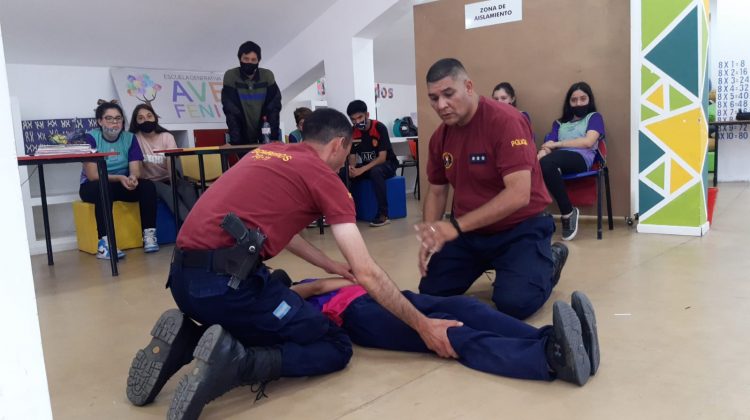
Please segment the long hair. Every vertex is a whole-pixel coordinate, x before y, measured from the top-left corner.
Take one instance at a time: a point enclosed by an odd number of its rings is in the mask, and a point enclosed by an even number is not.
[[[589,101],[588,107],[589,109],[589,113],[597,111],[594,96],[590,85],[582,81],[573,84],[569,89],[565,97],[562,114],[559,120],[562,123],[571,121],[574,117],[572,106],[570,104],[570,99],[572,95],[576,90],[580,90],[587,94]]]
[[[138,104],[134,109],[131,119],[128,131],[134,134],[139,131],[138,123],[136,122],[138,113],[140,110],[144,109],[150,112],[154,115],[156,126],[154,132],[158,134],[159,133],[168,132],[168,130],[160,125],[159,124],[159,118],[158,114],[154,111],[153,107],[147,104]]]

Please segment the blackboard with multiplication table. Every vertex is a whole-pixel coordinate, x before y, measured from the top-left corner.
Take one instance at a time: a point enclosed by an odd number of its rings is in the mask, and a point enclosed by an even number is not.
[[[717,121],[726,121],[735,120],[738,111],[750,112],[750,72],[748,68],[748,60],[744,59],[732,59],[730,60],[720,60],[718,64],[717,78]],[[750,136],[746,125],[739,126],[727,127],[727,129],[719,130],[719,140],[747,140]]]

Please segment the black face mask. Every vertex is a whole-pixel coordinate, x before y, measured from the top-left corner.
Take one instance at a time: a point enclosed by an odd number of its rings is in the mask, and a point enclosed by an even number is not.
[[[366,128],[367,120],[363,120],[365,121],[354,124],[354,127],[360,130],[365,130]]]
[[[571,107],[574,115],[579,118],[582,118],[586,116],[589,112],[589,108],[588,104],[583,106],[575,106]]]
[[[139,131],[146,133],[150,133],[154,131],[155,131],[157,125],[155,121],[143,121],[145,122],[139,124]]]
[[[258,67],[258,63],[240,63],[240,68],[242,73],[248,76],[250,76],[255,73]]]

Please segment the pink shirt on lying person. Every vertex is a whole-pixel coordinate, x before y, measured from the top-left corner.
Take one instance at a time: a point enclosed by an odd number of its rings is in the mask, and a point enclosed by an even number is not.
[[[353,301],[362,296],[368,293],[361,285],[351,285],[325,294],[313,296],[306,299],[306,300],[325,315],[338,326],[342,326],[343,322],[342,314],[349,306]],[[307,279],[300,282],[307,283],[314,281],[316,279]]]

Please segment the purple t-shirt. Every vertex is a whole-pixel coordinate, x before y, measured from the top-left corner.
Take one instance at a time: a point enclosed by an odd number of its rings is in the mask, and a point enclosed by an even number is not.
[[[317,310],[322,312],[324,305],[330,301],[335,295],[337,295],[340,289],[320,295],[311,296],[305,300],[310,303]],[[301,283],[308,283],[316,281],[318,279],[313,278],[309,279],[305,279],[299,282]]]
[[[605,129],[602,116],[597,111],[589,118],[586,131],[595,131],[599,133],[599,141],[605,137]],[[566,150],[573,151],[582,155],[586,163],[587,168],[591,168],[596,154],[596,144],[594,147],[589,149],[577,148],[562,148],[558,150]],[[553,122],[551,132],[545,137],[545,141],[559,141],[558,134],[560,126],[560,122],[557,120]]]

